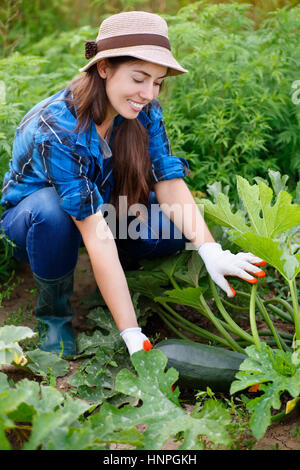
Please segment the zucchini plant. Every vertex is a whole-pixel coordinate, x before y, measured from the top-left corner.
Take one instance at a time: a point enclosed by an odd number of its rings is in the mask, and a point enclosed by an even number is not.
[[[299,237],[300,233],[300,206],[292,201],[292,196],[286,191],[282,189],[274,196],[273,189],[260,179],[257,184],[252,185],[244,178],[237,176],[237,190],[243,205],[243,211],[239,210],[233,214],[228,196],[218,193],[216,205],[208,200],[198,201],[203,202],[206,216],[218,224],[228,228],[229,239],[244,250],[249,251],[263,259],[277,270],[287,284],[290,291],[291,305],[283,302],[279,302],[290,316],[295,329],[295,345],[300,347],[300,322],[296,278],[300,271]],[[255,308],[258,308],[261,314],[272,333],[279,349],[285,350],[289,348],[276,330],[262,301],[257,291],[257,284],[254,284],[251,289],[249,314],[253,340],[258,350],[260,349],[260,342],[255,320]]]
[[[237,176],[237,189],[242,206],[234,213],[227,194],[217,191],[214,203],[209,200],[195,198],[198,204],[204,208],[206,218],[224,229],[227,239],[239,247],[260,257],[274,268],[288,287],[291,296],[288,300],[278,297],[264,299],[259,290],[259,283],[252,285],[249,292],[237,291],[238,305],[220,295],[216,286],[206,274],[199,256],[194,251],[191,255],[184,253],[164,260],[159,267],[149,262],[143,264],[147,269],[129,277],[129,285],[156,303],[156,311],[170,329],[182,340],[170,339],[158,344],[169,358],[169,365],[176,367],[187,386],[190,382],[195,387],[211,386],[216,390],[229,388],[232,394],[253,386],[261,395],[248,402],[247,407],[251,415],[250,426],[256,439],[262,437],[271,422],[289,413],[300,401],[300,322],[296,278],[300,271],[299,235],[300,221],[300,211],[298,191],[294,202],[286,187],[286,177],[282,177],[276,172],[269,171],[273,189],[262,178],[257,178],[257,183],[252,185],[244,178]],[[185,318],[171,304],[191,307],[212,323],[219,334],[212,333]],[[247,331],[234,319],[236,308],[248,313]],[[285,411],[272,416],[271,409],[278,410],[282,405],[280,398],[283,392],[288,392],[290,396]],[[196,345],[186,337],[185,333],[192,334],[194,339],[204,340],[219,347]],[[293,332],[280,331],[274,323],[278,318],[290,326]],[[243,355],[230,358],[228,348]],[[211,370],[216,361],[219,365],[215,369],[215,378]],[[263,321],[265,329],[258,327]],[[223,352],[222,361],[217,360]],[[174,289],[169,289],[170,283]]]
[[[277,271],[281,279],[287,286],[290,292],[290,300],[277,297],[264,299],[260,293],[259,286],[265,280],[258,280],[257,284],[252,285],[249,292],[237,290],[238,303],[230,302],[223,296],[207,274],[201,259],[195,251],[190,252],[186,251],[175,256],[157,260],[144,260],[142,270],[127,273],[128,284],[133,291],[140,293],[154,303],[153,308],[173,332],[182,339],[188,339],[185,333],[191,334],[196,338],[243,353],[246,346],[255,345],[260,350],[260,339],[284,351],[291,351],[293,347],[300,345],[300,320],[298,312],[299,308],[297,295],[296,278],[300,271],[299,235],[300,219],[300,206],[292,200],[292,196],[277,183],[277,193],[261,179],[252,187],[246,179],[237,176],[237,188],[242,204],[241,208],[234,213],[228,196],[220,192],[216,195],[216,203],[195,197],[196,202],[204,209],[206,218],[218,226],[225,227],[226,239],[221,243],[224,247],[228,240],[244,250],[249,251],[262,258]],[[216,332],[208,331],[181,315],[171,304],[190,307],[211,323]],[[278,331],[274,320],[279,319],[289,325],[292,332]],[[236,317],[237,310],[246,314],[247,327],[242,327]],[[259,324],[264,324],[263,329],[257,327],[257,318],[259,314]],[[245,290],[249,287],[244,282]]]

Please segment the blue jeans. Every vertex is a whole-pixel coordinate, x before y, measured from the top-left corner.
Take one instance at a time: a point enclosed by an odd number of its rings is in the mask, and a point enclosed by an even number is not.
[[[84,245],[80,232],[71,217],[61,207],[59,203],[59,196],[53,187],[47,187],[36,191],[23,199],[14,207],[8,209],[2,214],[0,222],[0,232],[4,231],[7,236],[17,245],[13,252],[13,256],[18,260],[30,264],[32,272],[41,278],[51,280],[60,278],[75,269],[78,258],[78,249]],[[155,198],[154,191],[150,195],[150,203],[156,207],[155,217],[150,218],[152,213],[149,209],[148,227],[144,226],[138,239],[116,239],[117,247],[121,249],[136,259],[152,258],[171,254],[183,249],[187,240],[160,209]],[[170,224],[170,236],[164,238],[162,231],[164,222]],[[149,238],[149,230],[159,234],[157,238]]]

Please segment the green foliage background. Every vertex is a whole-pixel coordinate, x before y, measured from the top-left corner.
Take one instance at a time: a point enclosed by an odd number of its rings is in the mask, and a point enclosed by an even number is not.
[[[300,23],[300,8],[297,1],[281,1],[277,0],[245,2],[189,2],[185,0],[158,1],[114,0],[110,2],[73,0],[47,1],[8,0],[0,9],[0,99],[0,186],[8,167],[16,127],[26,112],[38,102],[66,86],[86,62],[84,55],[84,43],[86,39],[95,39],[100,21],[106,16],[120,11],[136,9],[158,12],[168,21],[170,38],[174,54],[181,64],[189,70],[188,74],[168,79],[160,98],[163,105],[165,122],[174,155],[188,158],[191,170],[187,180],[191,189],[205,191],[207,185],[217,181],[229,186],[232,197],[236,198],[235,175],[239,174],[251,181],[255,176],[265,177],[268,169],[279,170],[289,176],[289,189],[293,191],[300,176],[299,139],[300,106],[292,103],[293,83],[300,79],[298,64],[300,49],[298,34]]]

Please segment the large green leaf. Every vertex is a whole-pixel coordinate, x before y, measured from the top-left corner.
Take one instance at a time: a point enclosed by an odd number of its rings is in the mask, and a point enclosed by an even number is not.
[[[204,199],[197,200],[198,206],[204,205],[204,215],[206,216],[215,223],[224,227],[233,228],[238,231],[243,233],[250,230],[246,223],[245,218],[240,210],[233,214],[230,204],[228,196],[223,194],[224,193],[219,193],[217,197],[217,201],[215,205],[210,200]]]
[[[281,247],[279,240],[272,240],[271,238],[260,236],[251,232],[241,233],[233,231],[230,235],[230,239],[236,244],[243,249],[250,252],[266,261],[270,265],[276,268],[287,281],[294,279],[300,271],[300,253],[293,255],[287,247]]]
[[[281,190],[278,195],[274,204],[272,206],[273,194],[272,189],[263,182],[259,181],[258,185],[250,185],[248,181],[240,176],[237,176],[237,189],[250,220],[252,232],[258,235],[271,238],[300,223],[300,206],[292,203],[292,196],[287,192]]]
[[[11,447],[6,437],[5,431],[8,429],[12,429],[16,426],[14,422],[22,422],[24,417],[24,413],[22,405],[27,402],[29,407],[33,401],[38,400],[39,386],[37,383],[25,379],[17,384],[16,388],[12,389],[8,383],[7,376],[0,372],[0,449],[10,449]],[[18,412],[19,408],[21,412]]]
[[[279,409],[281,405],[280,395],[285,391],[289,392],[292,397],[298,397],[300,393],[300,364],[297,365],[293,363],[291,353],[272,349],[265,343],[261,343],[261,349],[259,352],[254,345],[246,348],[246,352],[249,357],[240,366],[240,370],[236,375],[236,380],[231,384],[230,393],[232,394],[245,389],[253,385],[260,384],[260,390],[265,393],[251,400],[247,403],[247,407],[252,413],[250,421],[250,426],[254,435],[257,439],[261,438],[265,433],[267,428],[271,422],[271,408]]]
[[[9,385],[6,375],[0,373],[0,447],[2,450],[11,448],[10,444],[6,436],[6,431],[18,427],[18,423],[26,421],[32,429],[28,442],[27,441],[21,449],[30,449],[34,450],[40,447],[44,449],[53,448],[59,449],[64,447],[57,442],[58,437],[62,437],[62,441],[66,448],[75,450],[80,449],[84,449],[85,444],[92,444],[97,440],[97,436],[88,430],[92,428],[89,424],[81,428],[78,418],[91,407],[82,400],[75,400],[69,396],[65,396],[53,387],[49,386],[40,385],[36,382],[25,379],[21,380],[13,388]],[[69,446],[63,439],[63,435],[68,442],[68,437],[72,433],[72,429],[77,431],[81,438],[77,439],[70,439]],[[57,447],[53,447],[53,441],[57,443]],[[76,447],[71,447],[73,443]]]
[[[7,325],[0,328],[0,341],[6,342],[7,343],[18,342],[27,338],[30,338],[36,334],[34,331],[27,327],[10,325]]]
[[[165,295],[156,297],[154,300],[162,303],[165,302],[170,302],[188,306],[199,309],[200,305],[200,295],[203,294],[208,287],[206,286],[199,286],[197,287],[189,287],[181,289],[177,288],[172,290],[165,291]]]
[[[140,424],[146,424],[144,435],[144,449],[161,449],[163,445],[170,437],[174,437],[178,433],[183,433],[183,441],[178,449],[202,449],[202,444],[198,436],[207,436],[210,441],[216,444],[229,445],[230,439],[225,427],[230,423],[230,412],[218,404],[211,403],[206,405],[197,417],[190,416],[180,405],[178,399],[178,389],[172,392],[171,388],[178,378],[178,372],[171,367],[165,372],[167,359],[160,350],[152,350],[148,352],[140,351],[131,356],[137,375],[123,369],[118,375],[116,381],[116,389],[123,393],[139,398],[142,403],[139,407],[126,406],[122,411],[122,419],[117,422],[119,429],[123,429]]]
[[[274,195],[272,189],[260,180],[258,184],[250,185],[248,181],[240,176],[237,176],[237,189],[250,222],[249,226],[240,210],[233,214],[230,204],[228,196],[221,193],[217,195],[217,203],[215,204],[205,199],[200,200],[205,209],[205,215],[216,223],[242,233],[250,232],[259,236],[273,238],[288,229],[297,226],[300,222],[300,205],[292,203],[292,197],[288,192],[281,190],[277,196],[273,205],[272,203]]]
[[[10,445],[6,437],[6,431],[18,426],[19,419],[25,416],[24,411],[26,407],[27,417],[32,429],[28,441],[24,443],[22,450],[34,450],[40,448],[45,450],[62,449],[74,450],[107,448],[108,444],[112,442],[134,445],[139,449],[160,449],[169,438],[183,433],[183,441],[180,449],[199,449],[203,446],[198,436],[206,435],[212,443],[228,446],[230,441],[226,428],[230,421],[230,412],[214,401],[205,404],[201,411],[195,410],[192,417],[181,407],[178,400],[179,390],[172,391],[171,387],[178,378],[178,374],[173,368],[166,371],[167,359],[161,351],[153,350],[148,352],[140,351],[131,356],[137,375],[125,369],[119,372],[116,382],[116,390],[143,402],[141,406],[128,405],[118,408],[106,402],[101,407],[99,413],[94,413],[83,420],[84,413],[91,410],[89,405],[81,400],[75,400],[69,396],[65,396],[52,386],[46,386],[24,379],[11,388],[4,374],[0,374],[0,445],[5,449],[10,449]],[[146,425],[146,432],[137,431],[136,425]]]
[[[25,443],[23,449],[26,450],[36,450],[41,443],[47,449],[49,440],[51,442],[58,429],[68,432],[70,426],[75,423],[79,416],[89,409],[89,405],[80,400],[73,400],[70,396],[66,396],[63,402],[63,406],[57,408],[53,406],[47,410],[38,413],[34,416],[32,424],[33,424],[33,429],[29,441]],[[46,387],[42,389],[42,399],[44,394],[47,390],[47,400],[51,399],[55,391]]]
[[[69,367],[68,362],[54,354],[38,349],[30,351],[26,352],[26,357],[30,361],[25,365],[35,374],[40,375],[46,377],[50,375],[54,375],[56,377],[60,377],[64,376],[68,373]]]
[[[269,264],[276,268],[287,280],[293,280],[300,270],[300,254],[294,254],[291,249],[288,243],[284,243],[278,239],[279,235],[296,226],[300,223],[300,205],[292,203],[291,195],[287,191],[280,190],[276,197],[274,204],[273,202],[274,196],[273,191],[268,185],[261,181],[254,185],[250,185],[247,180],[237,175],[237,188],[249,221],[248,226],[243,218],[241,212],[233,213],[227,196],[223,194],[218,194],[216,204],[206,200],[203,201],[206,216],[219,224],[229,228],[231,240],[246,251],[249,251],[265,260]]]

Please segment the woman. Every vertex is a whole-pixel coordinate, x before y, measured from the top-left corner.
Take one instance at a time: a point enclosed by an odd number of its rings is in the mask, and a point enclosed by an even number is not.
[[[73,291],[73,276],[80,246],[86,246],[96,281],[130,354],[142,349],[151,348],[151,344],[138,325],[122,265],[122,258],[131,256],[134,260],[170,254],[182,249],[188,240],[196,248],[213,280],[231,297],[234,292],[224,275],[238,276],[252,283],[258,281],[249,272],[261,277],[266,274],[254,264],[263,265],[262,260],[250,254],[242,253],[235,255],[223,250],[210,233],[183,179],[189,166],[184,159],[172,156],[162,119],[162,112],[157,97],[165,77],[186,73],[171,53],[166,22],[157,15],[143,12],[127,12],[111,16],[101,24],[96,42],[86,41],[86,58],[91,59],[80,71],[85,73],[70,83],[68,87],[35,106],[22,120],[16,131],[10,170],[5,174],[1,204],[7,207],[0,222],[7,236],[16,243],[15,258],[29,263],[39,291],[35,313],[44,329],[44,334],[40,327],[41,349],[58,353],[63,343],[63,356],[73,355],[76,351],[71,322],[73,314],[69,299]],[[125,219],[127,229],[133,221],[138,222],[130,237],[120,229],[128,211],[132,215]],[[105,211],[113,206],[115,212],[115,225],[105,219]],[[163,225],[170,222],[171,233],[163,237]]]

